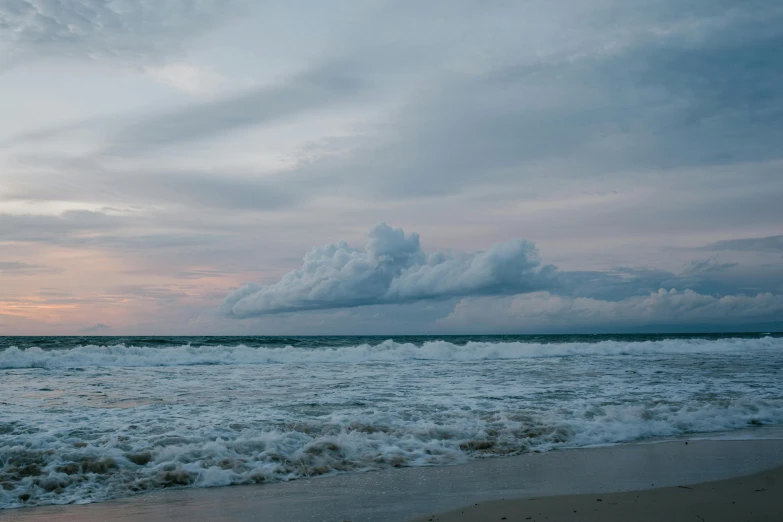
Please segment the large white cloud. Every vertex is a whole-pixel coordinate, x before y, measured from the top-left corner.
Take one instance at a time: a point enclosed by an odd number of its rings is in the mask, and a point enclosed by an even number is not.
[[[364,250],[355,249],[343,241],[314,249],[305,256],[302,268],[285,274],[277,283],[265,286],[251,283],[235,291],[225,299],[222,309],[228,315],[240,318],[282,312],[350,307],[377,304],[407,303],[422,300],[477,295],[505,295],[544,289],[554,283],[552,266],[541,266],[535,246],[527,241],[515,240],[495,245],[487,251],[468,254],[436,252],[428,255],[422,252],[418,234],[405,235],[403,229],[394,229],[385,224],[379,224],[370,231],[368,244]]]
[[[464,325],[480,325],[486,329],[496,331],[527,331],[534,330],[547,331],[586,327],[612,328],[629,326],[702,324],[707,325],[721,325],[759,323],[778,321],[783,317],[783,296],[770,293],[760,293],[754,296],[737,294],[722,297],[702,294],[691,290],[661,289],[650,294],[630,297],[617,301],[602,300],[586,297],[573,297],[557,295],[547,292],[538,292],[501,298],[470,298],[461,300],[451,314],[436,323],[441,327],[448,330],[460,331],[471,328]]]

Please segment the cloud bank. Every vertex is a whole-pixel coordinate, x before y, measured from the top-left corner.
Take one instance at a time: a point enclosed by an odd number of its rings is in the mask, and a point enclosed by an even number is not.
[[[341,308],[381,304],[399,304],[431,299],[440,299],[469,296],[506,295],[541,290],[554,284],[554,266],[541,266],[535,245],[522,239],[494,245],[489,251],[466,254],[446,252],[423,253],[417,233],[406,235],[402,229],[394,229],[385,224],[380,224],[371,229],[365,250],[354,249],[343,241],[314,249],[305,256],[302,268],[285,274],[277,283],[265,286],[250,283],[230,294],[222,304],[222,311],[229,316],[240,318],[295,311]]]
[[[721,250],[734,251],[748,251],[771,252],[783,252],[783,235],[772,236],[753,238],[745,238],[719,241],[706,246],[703,249],[717,251]]]
[[[647,295],[633,296],[617,301],[555,295],[548,292],[539,292],[499,299],[479,298],[461,300],[451,314],[436,322],[440,327],[452,331],[472,330],[470,325],[480,324],[484,328],[494,331],[514,331],[580,329],[600,328],[606,330],[653,325],[722,325],[776,322],[783,316],[783,295],[760,293],[754,296],[738,295],[714,296],[701,294],[692,290],[660,289]]]
[[[111,326],[102,323],[98,323],[93,326],[82,329],[82,333],[92,334],[96,334],[111,329]]]

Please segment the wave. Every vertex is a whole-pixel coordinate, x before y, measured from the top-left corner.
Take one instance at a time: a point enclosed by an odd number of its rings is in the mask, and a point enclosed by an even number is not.
[[[0,509],[36,505],[94,502],[169,487],[204,487],[284,481],[327,474],[405,467],[452,465],[476,458],[505,456],[556,449],[627,442],[646,438],[741,429],[757,425],[783,423],[783,400],[746,399],[668,403],[654,401],[631,405],[584,406],[566,414],[558,412],[485,411],[478,415],[456,409],[440,424],[427,419],[367,418],[360,420],[335,414],[323,419],[281,423],[261,429],[239,419],[229,424],[188,429],[187,425],[174,425],[162,432],[157,425],[124,425],[109,433],[66,430],[60,437],[47,434],[27,435],[26,444],[0,446]],[[0,424],[11,435],[24,437],[28,426]]]
[[[639,342],[609,341],[585,343],[469,342],[463,346],[444,341],[431,341],[420,344],[398,342],[387,340],[378,344],[311,348],[293,347],[251,347],[241,344],[233,346],[194,346],[190,345],[159,347],[118,344],[106,346],[98,345],[82,345],[67,349],[45,350],[38,347],[20,348],[13,346],[0,351],[0,369],[29,368],[117,367],[140,367],[206,365],[342,363],[399,362],[420,360],[431,361],[456,361],[507,360],[532,358],[593,356],[621,356],[736,353],[751,353],[783,350],[783,337],[765,337],[761,338],[730,338],[713,340],[697,339],[671,339]]]

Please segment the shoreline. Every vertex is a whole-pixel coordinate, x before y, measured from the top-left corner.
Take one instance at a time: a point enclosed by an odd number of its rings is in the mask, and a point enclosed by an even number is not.
[[[409,522],[461,522],[505,520],[509,522],[556,520],[560,522],[623,522],[631,520],[638,522],[691,522],[695,520],[715,522],[733,522],[749,520],[755,522],[779,522],[783,517],[783,466],[769,470],[725,480],[661,488],[613,493],[600,493],[543,497],[523,498],[477,503],[443,513],[416,517]]]
[[[783,439],[760,440],[696,440],[633,444],[564,450],[495,459],[478,460],[457,466],[396,469],[299,480],[286,483],[195,489],[163,490],[95,504],[32,507],[0,511],[0,521],[37,522],[48,520],[91,522],[110,520],[129,522],[186,521],[313,520],[400,522],[454,515],[453,511],[464,506],[511,499],[523,499],[594,493],[610,494],[699,484],[755,474],[783,466]]]

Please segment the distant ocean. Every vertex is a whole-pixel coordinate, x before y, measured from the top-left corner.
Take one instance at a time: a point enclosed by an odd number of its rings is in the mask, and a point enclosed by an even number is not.
[[[32,505],[93,502],[168,487],[197,487],[282,481],[308,476],[406,466],[442,466],[484,457],[498,457],[529,452],[735,430],[783,424],[783,334],[397,337],[18,337],[0,338],[0,509]]]

